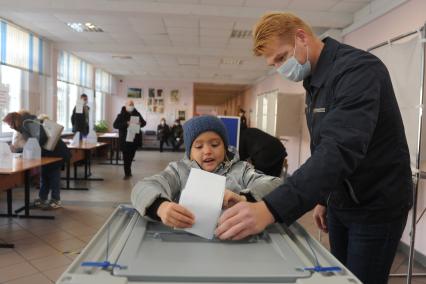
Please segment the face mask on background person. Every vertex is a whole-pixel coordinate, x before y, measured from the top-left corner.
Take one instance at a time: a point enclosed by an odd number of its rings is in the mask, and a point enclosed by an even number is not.
[[[126,106],[127,113],[128,112],[133,112],[134,108],[134,106]]]
[[[306,62],[303,64],[299,63],[295,56],[296,44],[296,40],[293,55],[283,63],[277,68],[277,72],[281,75],[288,79],[292,81],[297,82],[304,80],[310,74],[311,70],[311,66],[310,62],[308,58],[308,47],[306,47]]]

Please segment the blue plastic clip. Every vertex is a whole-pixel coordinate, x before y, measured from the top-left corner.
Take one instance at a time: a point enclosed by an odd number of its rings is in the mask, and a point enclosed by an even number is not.
[[[328,267],[316,266],[314,267],[308,267],[304,268],[304,271],[324,272],[339,272],[343,270],[339,267],[335,266]]]
[[[127,213],[133,213],[135,210],[135,208],[123,205],[123,206],[120,207],[120,210]]]
[[[122,266],[117,264],[113,264],[108,261],[105,261],[101,262],[82,262],[81,265],[83,267],[97,267],[105,269],[112,268],[125,269],[128,267],[126,266]]]

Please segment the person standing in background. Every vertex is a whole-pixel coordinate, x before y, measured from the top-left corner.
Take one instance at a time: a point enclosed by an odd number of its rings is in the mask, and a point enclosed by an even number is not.
[[[171,135],[170,139],[173,146],[173,151],[177,151],[183,143],[183,128],[180,122],[180,119],[176,119],[174,124],[171,129]]]
[[[122,107],[121,111],[118,115],[113,124],[113,127],[119,130],[119,141],[121,149],[123,154],[124,168],[124,172],[125,174],[123,179],[129,179],[132,175],[131,167],[136,151],[138,147],[142,146],[142,135],[140,129],[146,125],[146,122],[141,115],[135,108],[132,100],[127,101],[125,106]],[[133,128],[130,124],[136,124],[139,128],[137,132],[132,134],[127,132],[131,131],[128,128]]]
[[[167,146],[168,145],[168,138],[170,133],[170,129],[166,122],[165,118],[162,118],[159,125],[157,127],[157,138],[160,142],[160,152],[163,152],[163,146],[165,142]]]
[[[239,111],[240,121],[240,131],[247,129],[248,125],[247,124],[247,119],[245,115],[245,109],[244,111],[241,107]]]
[[[16,112],[7,114],[3,121],[9,125],[13,129],[21,134],[23,139],[26,141],[30,138],[36,138],[42,150],[41,155],[43,157],[57,157],[62,158],[62,160],[41,167],[39,198],[34,201],[33,206],[44,210],[55,209],[62,207],[60,195],[60,183],[61,169],[65,162],[69,160],[71,156],[70,151],[62,140],[59,139],[54,149],[50,151],[43,148],[43,145],[47,142],[48,138],[46,133],[41,125],[44,120],[39,120],[33,115],[29,113],[20,114]],[[51,198],[48,202],[49,191],[51,194]],[[19,151],[16,148],[11,150]]]
[[[89,113],[90,109],[88,105],[88,96],[84,93],[80,96],[80,100],[74,108],[73,111],[71,118],[72,127],[72,131],[73,133],[80,132],[80,140],[89,133]]]

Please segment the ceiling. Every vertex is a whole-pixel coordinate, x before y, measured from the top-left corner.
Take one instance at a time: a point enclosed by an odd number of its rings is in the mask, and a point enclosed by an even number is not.
[[[277,10],[288,10],[294,12],[309,22],[318,35],[331,28],[345,28],[353,22],[353,14],[369,3],[371,0],[83,0],[0,0],[0,16],[26,28],[54,42],[56,48],[66,50],[115,75],[142,79],[181,80],[197,82],[250,84],[270,71],[261,58],[255,58],[251,52],[251,38],[231,38],[232,30],[250,30],[261,15],[268,11]],[[79,33],[73,31],[65,24],[69,22],[90,22],[103,29],[104,33],[95,33],[91,32]],[[241,64],[226,64],[226,60],[241,60]],[[112,56],[131,56],[131,59],[117,59]]]

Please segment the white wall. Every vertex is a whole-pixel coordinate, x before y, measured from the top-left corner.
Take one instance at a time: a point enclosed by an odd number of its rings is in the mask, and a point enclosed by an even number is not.
[[[167,123],[171,125],[176,118],[178,110],[186,110],[186,120],[193,116],[194,101],[193,88],[193,82],[161,81],[144,81],[133,79],[128,79],[124,78],[118,85],[117,95],[107,97],[107,115],[106,119],[111,127],[117,115],[127,100],[127,89],[130,87],[143,89],[142,99],[133,99],[136,107],[147,122],[147,124],[144,130],[156,130],[159,123],[162,117],[166,118]],[[163,89],[164,109],[164,113],[157,113],[149,112],[147,106],[148,92],[148,88]],[[170,91],[178,88],[180,96],[179,103],[173,103],[170,99]]]

